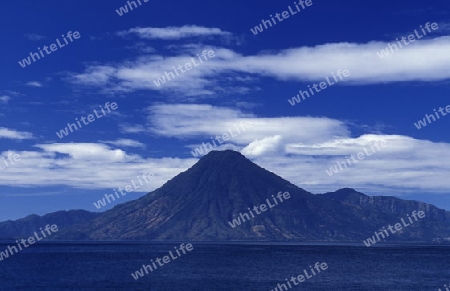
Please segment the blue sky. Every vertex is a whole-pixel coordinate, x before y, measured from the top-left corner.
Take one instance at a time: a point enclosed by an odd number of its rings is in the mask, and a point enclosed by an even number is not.
[[[96,211],[93,203],[146,172],[155,174],[155,179],[107,207],[138,198],[193,165],[199,159],[190,152],[212,137],[225,134],[237,124],[248,123],[253,125],[215,149],[234,149],[240,151],[253,161],[313,193],[321,193],[349,186],[371,195],[390,195],[432,203],[442,208],[450,209],[450,157],[449,115],[418,129],[414,124],[436,109],[450,105],[450,37],[450,4],[445,1],[397,1],[390,3],[375,1],[312,1],[312,5],[255,35],[251,31],[265,19],[294,7],[294,1],[185,1],[173,2],[149,1],[119,16],[116,10],[126,5],[124,0],[65,2],[49,0],[37,4],[22,1],[4,2],[0,21],[3,39],[0,96],[0,166],[4,158],[15,154],[21,158],[0,171],[0,220],[16,219],[32,213],[43,214],[59,210],[78,209]],[[412,34],[427,23],[438,23],[439,28],[381,59],[377,53],[398,38]],[[327,169],[379,141],[387,141],[387,146],[371,156],[332,176],[326,174]],[[287,101],[314,84],[318,84],[339,70],[348,70],[351,75],[293,106]],[[86,117],[107,102],[117,104],[118,108],[62,138],[55,135],[77,118]],[[176,66],[183,65],[204,51],[213,51],[215,56],[158,87],[153,81]],[[41,49],[62,40],[69,31],[81,36],[23,68],[18,62]]]

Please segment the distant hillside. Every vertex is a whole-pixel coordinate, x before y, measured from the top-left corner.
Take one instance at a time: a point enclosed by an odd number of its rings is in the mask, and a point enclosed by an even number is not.
[[[69,211],[60,211],[42,216],[34,215],[30,215],[21,219],[13,221],[9,220],[4,222],[0,222],[0,239],[9,238],[13,237],[17,238],[22,237],[20,238],[28,237],[34,233],[32,232],[38,231],[40,227],[43,227],[48,224],[54,224],[58,225],[59,230],[81,223],[84,223],[92,220],[100,215],[99,213],[94,213],[83,210],[71,210]]]

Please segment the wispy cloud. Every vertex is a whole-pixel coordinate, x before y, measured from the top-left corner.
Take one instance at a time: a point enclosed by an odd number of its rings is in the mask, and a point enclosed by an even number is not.
[[[142,53],[152,53],[156,52],[156,49],[150,46],[149,46],[144,42],[138,42],[130,46],[126,46],[125,49],[134,50],[135,50]]]
[[[237,109],[200,104],[172,104],[168,105],[156,105],[149,108],[149,129],[153,134],[180,139],[189,142],[190,140],[210,142],[210,137],[227,133],[230,128],[236,132],[234,125],[249,121],[254,126],[237,135],[228,141],[231,145],[256,162],[299,186],[314,192],[322,192],[350,186],[370,191],[420,189],[426,191],[445,192],[450,190],[450,183],[444,178],[450,174],[450,158],[446,158],[445,151],[450,151],[450,144],[433,142],[400,135],[388,135],[381,133],[364,134],[356,137],[352,136],[349,124],[335,119],[307,117],[291,117],[263,118]],[[336,163],[359,153],[382,139],[389,145],[381,151],[336,175],[330,177],[324,172]],[[192,149],[191,144],[186,145]]]
[[[43,86],[42,83],[35,81],[31,81],[25,84],[28,86],[37,87],[41,87]]]
[[[5,92],[9,95],[15,96],[19,96],[24,95],[16,91],[9,90],[5,90]]]
[[[450,64],[450,37],[445,36],[432,39],[418,41],[382,59],[378,57],[377,52],[386,48],[389,42],[370,42],[365,44],[349,43],[340,43],[326,44],[313,47],[303,47],[246,56],[225,48],[204,47],[203,49],[213,49],[216,57],[160,87],[154,86],[153,81],[175,66],[189,62],[192,56],[192,52],[179,52],[176,56],[167,57],[156,55],[139,57],[135,60],[112,65],[96,65],[88,67],[84,72],[73,75],[72,81],[81,84],[98,87],[108,90],[113,90],[129,92],[138,90],[164,91],[173,96],[180,94],[185,96],[212,95],[239,87],[239,81],[227,84],[224,80],[231,74],[238,74],[243,78],[250,75],[254,78],[269,77],[275,78],[281,81],[306,81],[310,82],[321,81],[326,77],[340,69],[350,70],[351,76],[339,82],[341,84],[371,84],[392,82],[419,81],[425,82],[445,80],[450,78],[450,72],[448,68]],[[250,86],[247,82],[243,82],[241,88],[237,93],[247,93]]]
[[[205,136],[208,137],[227,133],[229,129],[236,131],[235,126],[239,126],[241,122],[249,122],[254,126],[245,132],[245,134],[240,134],[233,139],[234,143],[245,146],[258,139],[281,135],[285,137],[285,142],[304,141],[325,141],[333,137],[346,137],[349,133],[343,122],[327,118],[297,117],[259,118],[253,114],[244,112],[238,109],[201,104],[162,104],[152,106],[148,108],[148,113],[149,131],[155,134],[167,137],[180,138],[196,138]],[[302,131],[297,129],[302,127]]]
[[[120,147],[137,147],[144,148],[145,146],[146,145],[138,141],[130,139],[119,139],[115,141],[99,141],[106,144],[109,144]]]
[[[0,158],[13,154],[19,154],[20,161],[3,170],[0,176],[0,185],[19,187],[59,186],[63,185],[83,189],[102,189],[120,187],[129,183],[130,179],[147,172],[155,174],[155,179],[138,190],[142,192],[148,192],[161,186],[171,178],[195,164],[196,159],[160,158],[144,158],[138,155],[128,153],[121,149],[113,149],[107,145],[99,143],[54,143],[50,144],[39,144],[35,146],[37,150],[19,151],[9,151],[0,153]]]
[[[194,37],[219,36],[230,36],[231,33],[223,31],[218,28],[212,28],[204,27],[193,25],[187,25],[180,27],[167,27],[163,28],[149,27],[138,27],[130,29],[127,31],[122,31],[117,34],[121,36],[132,35],[136,35],[141,38],[146,39],[178,40],[180,39]]]
[[[2,127],[0,127],[0,139],[14,139],[21,140],[28,139],[32,139],[33,137],[32,133],[27,132],[23,132],[10,129]]]
[[[404,192],[413,189],[419,189],[425,193],[448,193],[450,186],[447,178],[450,174],[450,158],[447,154],[450,150],[450,143],[437,143],[401,135],[373,134],[352,135],[349,124],[335,119],[308,117],[278,117],[272,118],[262,117],[234,108],[213,106],[205,104],[159,104],[148,108],[148,131],[155,135],[179,139],[188,148],[192,148],[202,142],[210,142],[212,137],[226,133],[242,122],[250,122],[253,126],[230,139],[220,148],[231,148],[240,151],[256,163],[301,187],[313,192],[326,192],[349,186],[372,193],[389,191],[395,196],[396,190]],[[120,147],[137,146],[141,143],[134,140],[120,139],[112,142],[96,143],[62,143],[40,144],[36,146],[39,150],[15,152],[21,156],[21,161],[4,170],[0,176],[0,185],[25,187],[34,186],[65,185],[78,188],[91,189],[117,187],[145,171],[152,171],[158,179],[147,190],[155,189],[180,172],[184,171],[195,163],[196,159],[146,158],[125,151]],[[382,140],[387,142],[387,147],[333,176],[328,176],[326,171],[338,161],[342,161]],[[3,152],[4,157],[11,152]],[[139,131],[145,128],[140,126]]]
[[[44,39],[46,39],[46,37],[38,34],[32,33],[28,33],[24,35],[26,36],[25,37],[30,40],[34,41],[38,41]]]
[[[5,96],[0,96],[0,103],[6,103],[4,104],[8,103],[8,102],[11,98],[9,96],[3,95]]]
[[[439,28],[436,32],[440,34],[448,34],[449,31],[450,33],[450,21],[446,21],[444,22],[440,22],[438,23],[439,27]]]
[[[138,133],[145,132],[146,130],[143,125],[139,124],[132,125],[130,124],[120,124],[119,127],[121,132],[124,133]]]

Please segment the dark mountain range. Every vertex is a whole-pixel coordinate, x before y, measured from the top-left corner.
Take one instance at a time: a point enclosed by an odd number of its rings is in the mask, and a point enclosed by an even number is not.
[[[11,220],[0,223],[0,238],[17,237],[29,237],[33,232],[38,231],[40,227],[44,227],[48,224],[57,224],[60,230],[61,229],[90,221],[99,216],[99,213],[94,213],[83,210],[71,210],[69,211],[59,211],[42,216],[34,215],[30,215],[24,218],[18,220],[12,221]]]
[[[361,215],[361,219],[377,222],[377,226],[385,226],[399,222],[399,218],[406,219],[406,215],[410,215],[414,211],[421,211],[425,212],[426,217],[420,220],[417,224],[413,224],[404,231],[401,236],[396,237],[397,240],[418,240],[423,239],[427,241],[432,240],[442,241],[446,238],[450,238],[448,234],[450,233],[450,212],[444,210],[423,202],[408,200],[404,200],[390,196],[368,196],[349,188],[339,190],[335,192],[323,194],[324,197],[340,202],[344,206],[348,207],[348,211],[355,211]]]
[[[429,241],[450,237],[450,214],[429,204],[413,201],[407,201],[392,197],[370,197],[351,189],[342,189],[336,192],[317,195],[311,194],[276,175],[256,165],[239,153],[227,150],[210,152],[191,168],[175,177],[156,190],[137,200],[118,205],[112,209],[100,214],[85,213],[72,222],[66,218],[64,226],[59,220],[65,218],[51,214],[44,216],[54,219],[48,224],[58,224],[60,230],[54,237],[59,239],[80,240],[136,240],[249,241],[359,241],[373,235],[374,231],[384,226],[393,225],[414,211],[425,211],[426,217],[388,239],[392,241]],[[39,217],[30,216],[22,220],[29,220],[28,224],[18,221],[0,223],[0,236],[29,235],[44,223],[30,223]],[[279,193],[289,192],[289,198],[275,205],[274,198]],[[258,214],[254,209],[250,215],[249,210],[266,203],[267,211]],[[230,224],[234,219],[240,219],[240,224],[234,223],[234,228]]]

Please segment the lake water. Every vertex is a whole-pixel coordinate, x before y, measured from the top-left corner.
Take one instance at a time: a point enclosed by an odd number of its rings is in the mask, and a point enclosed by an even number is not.
[[[327,245],[207,244],[193,243],[193,250],[136,280],[130,275],[145,265],[149,265],[152,259],[165,256],[175,247],[179,247],[180,243],[161,244],[147,243],[41,243],[32,246],[0,262],[0,290],[10,291],[33,290],[51,291],[56,290],[125,290],[129,291],[138,290],[225,290],[229,291],[240,290],[276,290],[277,284],[286,283],[285,278],[297,277],[307,269],[310,275],[309,266],[317,262],[328,264],[328,269],[297,285],[287,290],[421,290],[445,290],[444,285],[450,283],[450,246],[378,246],[370,247],[351,245]],[[4,243],[0,245],[0,251],[4,251],[8,245]]]

